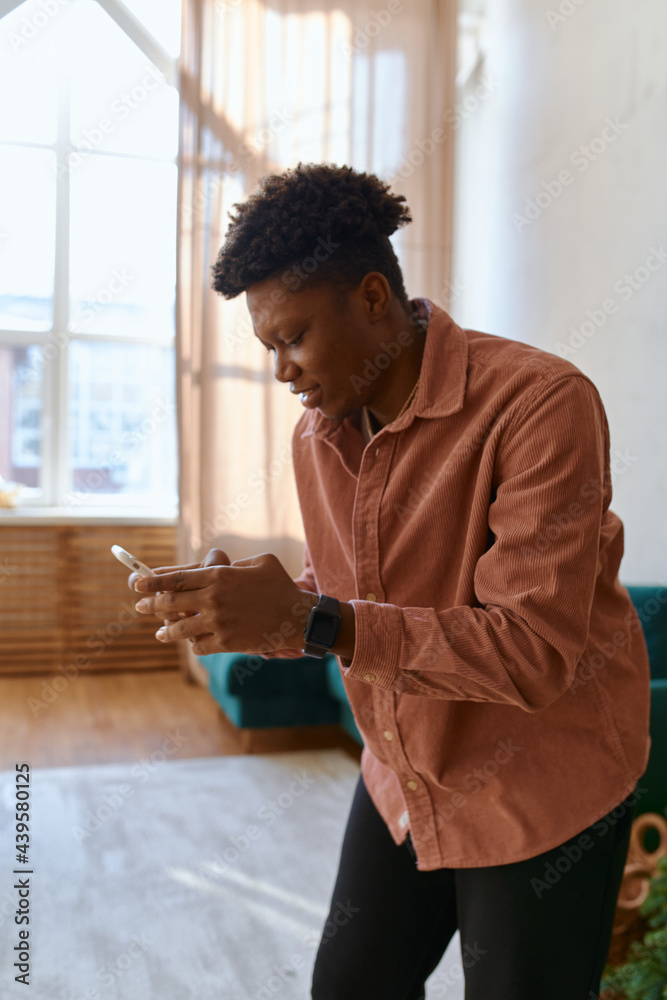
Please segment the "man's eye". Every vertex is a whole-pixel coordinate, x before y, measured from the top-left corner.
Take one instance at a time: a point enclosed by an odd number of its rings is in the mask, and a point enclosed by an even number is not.
[[[299,343],[302,339],[306,331],[302,331],[302,332],[296,339],[292,341],[287,343],[286,346],[291,346]],[[272,344],[266,347],[266,352],[274,351],[275,349]]]

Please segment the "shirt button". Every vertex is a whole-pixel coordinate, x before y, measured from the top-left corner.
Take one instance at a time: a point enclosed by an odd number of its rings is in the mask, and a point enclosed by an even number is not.
[[[368,592],[366,596],[366,600],[369,601],[373,602],[377,600],[376,594],[372,592]]]
[[[363,679],[366,681],[370,682],[374,680],[376,676],[372,673],[367,673],[363,675]]]
[[[393,739],[393,735],[391,731],[384,731],[384,735],[387,740],[390,741]]]
[[[413,781],[408,781],[407,784],[407,788],[411,790],[416,790],[418,787],[417,783]]]

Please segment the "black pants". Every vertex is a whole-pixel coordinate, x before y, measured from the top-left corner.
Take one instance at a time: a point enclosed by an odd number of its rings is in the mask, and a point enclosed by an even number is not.
[[[597,997],[610,943],[616,902],[626,859],[636,799],[632,793],[604,818],[556,848],[524,861],[487,867],[419,871],[410,837],[398,848],[370,798],[360,774],[343,841],[337,878],[314,965],[311,996],[315,1000],[425,1000],[425,981],[436,968],[457,928],[460,932],[461,952],[458,978],[465,980],[465,1000],[592,1000]],[[433,998],[445,997],[452,986],[435,977],[428,991]],[[592,842],[580,840],[585,832]]]

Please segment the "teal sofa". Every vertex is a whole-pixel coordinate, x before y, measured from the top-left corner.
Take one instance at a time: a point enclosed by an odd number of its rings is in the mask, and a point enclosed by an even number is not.
[[[628,591],[641,620],[649,656],[651,679],[651,698],[650,721],[651,748],[648,766],[640,782],[641,788],[647,791],[639,797],[635,809],[635,815],[653,812],[665,817],[667,805],[667,587],[643,586],[627,586]],[[658,840],[648,835],[646,841],[647,850],[654,850]]]
[[[266,659],[248,654],[220,653],[199,657],[209,674],[209,690],[230,720],[239,728],[257,728],[339,723],[352,738],[363,745],[363,739],[355,723],[346,695],[337,658],[331,654],[321,659],[306,656],[296,659]],[[641,784],[647,791],[638,800],[635,813],[656,812],[663,816],[667,800],[667,587],[628,586],[628,591],[641,619],[649,654],[651,673],[651,707],[650,728],[652,745],[649,763]]]
[[[268,660],[249,654],[219,653],[198,657],[209,675],[209,690],[230,720],[239,728],[259,728],[338,723],[360,744],[364,743],[356,724],[345,692],[338,662],[335,656],[328,655],[321,659],[307,656],[295,659],[275,657]]]

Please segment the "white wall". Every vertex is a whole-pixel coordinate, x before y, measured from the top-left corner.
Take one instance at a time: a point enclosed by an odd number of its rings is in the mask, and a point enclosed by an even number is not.
[[[453,296],[448,310],[460,325],[528,342],[556,354],[569,347],[568,357],[595,382],[604,401],[610,427],[613,474],[613,508],[625,525],[625,554],[620,573],[622,583],[667,582],[667,256],[651,258],[652,248],[667,251],[667,3],[657,0],[488,0],[483,43],[484,59],[461,93],[467,115],[456,132],[457,178]],[[519,218],[542,191],[542,196],[526,225]],[[558,175],[566,169],[571,181],[558,191]],[[588,162],[579,149],[596,141]],[[635,274],[636,290],[623,277]]]

